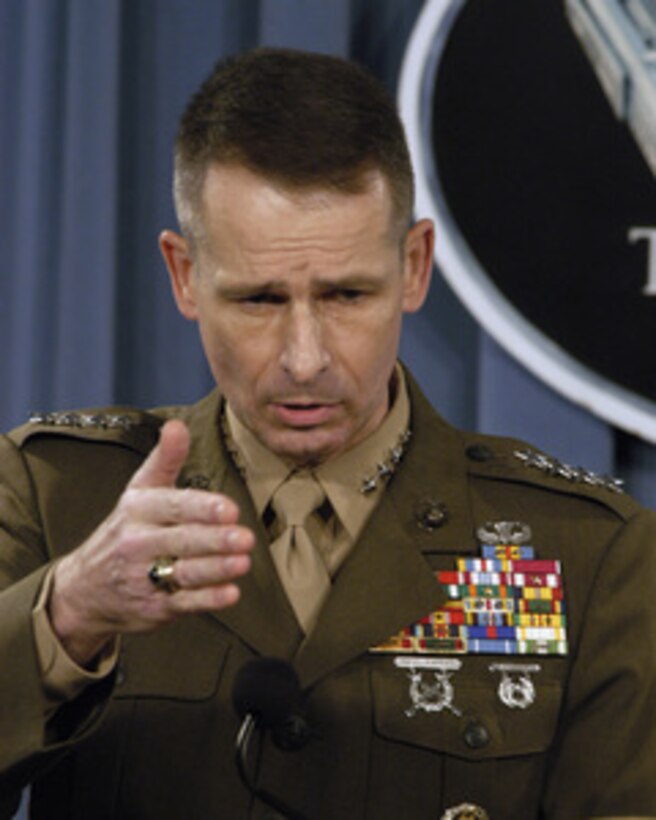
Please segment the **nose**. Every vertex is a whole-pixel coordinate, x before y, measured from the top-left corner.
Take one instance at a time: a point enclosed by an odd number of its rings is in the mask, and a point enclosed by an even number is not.
[[[283,330],[284,340],[280,360],[281,368],[298,384],[308,384],[327,368],[330,362],[330,357],[325,345],[323,330],[320,320],[308,305],[295,305],[285,318],[285,325]]]

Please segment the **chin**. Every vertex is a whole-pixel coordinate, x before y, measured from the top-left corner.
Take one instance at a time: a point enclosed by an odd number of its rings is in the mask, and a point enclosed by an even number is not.
[[[348,437],[332,431],[305,430],[307,431],[286,431],[268,436],[263,439],[263,443],[278,456],[295,464],[302,467],[314,467],[338,454],[345,449],[345,445]]]

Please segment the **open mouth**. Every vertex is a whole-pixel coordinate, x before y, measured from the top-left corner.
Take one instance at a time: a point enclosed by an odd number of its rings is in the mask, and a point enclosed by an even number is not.
[[[272,405],[275,413],[280,421],[287,426],[298,427],[311,427],[324,424],[332,418],[337,411],[338,405],[325,403],[292,402],[290,403],[276,403]]]

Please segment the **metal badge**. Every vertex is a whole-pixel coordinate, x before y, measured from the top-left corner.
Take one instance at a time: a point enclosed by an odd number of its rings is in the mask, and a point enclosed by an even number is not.
[[[534,703],[536,698],[536,691],[534,683],[530,675],[541,671],[541,666],[537,664],[496,663],[489,666],[490,672],[501,672],[501,679],[497,690],[499,698],[503,704],[512,709],[526,709]]]
[[[409,693],[413,705],[404,711],[407,717],[413,717],[420,711],[435,713],[447,710],[459,717],[463,714],[453,703],[455,695],[455,691],[450,677],[461,668],[462,662],[453,658],[432,658],[398,657],[394,660],[395,666],[406,670],[410,680]],[[428,680],[424,680],[424,672],[429,673]]]
[[[73,412],[51,412],[47,413],[37,412],[32,413],[29,418],[29,423],[48,426],[87,429],[100,429],[107,430],[114,429],[131,430],[137,422],[130,414],[100,413],[93,414]]]
[[[376,466],[375,472],[367,476],[361,481],[360,492],[366,495],[376,490],[380,484],[385,484],[389,481],[396,471],[404,456],[409,442],[411,438],[411,432],[408,428],[400,436],[396,444],[388,453],[386,458]]]
[[[491,521],[483,524],[477,531],[477,538],[484,544],[519,545],[530,544],[532,537],[532,532],[530,526],[525,523],[517,521]]]
[[[594,472],[581,467],[574,467],[562,462],[555,458],[527,448],[514,451],[513,456],[518,459],[528,468],[535,468],[550,476],[559,477],[575,483],[601,488],[618,493],[623,493],[623,480],[607,475],[599,475]]]
[[[428,532],[432,532],[445,524],[449,515],[447,506],[443,502],[436,498],[430,497],[423,497],[414,505],[414,512],[415,520],[419,528]]]
[[[440,820],[489,820],[489,815],[482,807],[468,803],[464,803],[457,806],[447,809]]]

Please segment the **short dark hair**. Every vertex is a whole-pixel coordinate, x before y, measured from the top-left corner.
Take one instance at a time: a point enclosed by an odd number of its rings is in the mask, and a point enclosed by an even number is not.
[[[411,219],[414,191],[413,173],[403,128],[392,98],[374,76],[353,62],[322,54],[285,49],[259,48],[220,61],[189,103],[181,119],[175,150],[174,198],[181,228],[192,242],[197,232],[203,186],[208,168],[213,163],[237,164],[285,186],[303,188],[331,188],[351,194],[366,190],[371,172],[380,171],[389,183],[395,218],[405,230]]]

